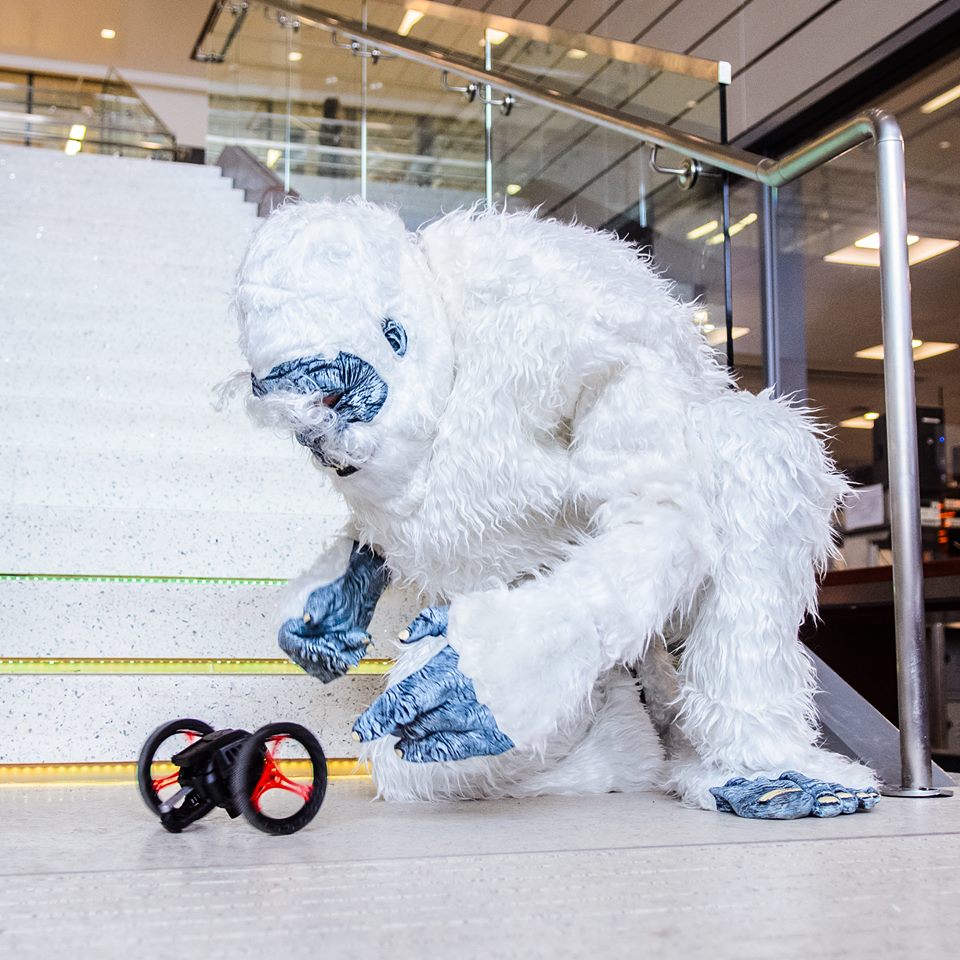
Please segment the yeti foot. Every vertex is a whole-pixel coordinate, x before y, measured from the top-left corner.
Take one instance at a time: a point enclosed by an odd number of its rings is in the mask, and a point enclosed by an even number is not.
[[[299,666],[308,674],[328,683],[344,675],[353,667],[358,665],[371,641],[369,636],[364,630],[352,629],[318,636],[310,632],[310,626],[299,620],[291,619],[282,624],[278,638],[279,646],[292,662]]]
[[[721,787],[711,788],[710,792],[715,798],[718,811],[733,813],[741,817],[756,819],[795,819],[809,816],[830,817],[872,809],[879,800],[879,793],[873,788],[855,789],[810,778],[795,771],[786,771],[776,780],[760,777],[750,780],[735,777]]]

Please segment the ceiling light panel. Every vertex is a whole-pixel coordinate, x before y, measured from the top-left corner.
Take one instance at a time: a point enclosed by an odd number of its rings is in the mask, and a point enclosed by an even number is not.
[[[872,238],[868,236],[858,242],[862,245],[852,244],[824,256],[824,261],[830,263],[878,268],[880,264],[880,249],[867,246],[867,242]],[[940,238],[927,238],[910,236],[914,241],[908,245],[908,261],[911,266],[930,260],[960,246],[960,241]]]

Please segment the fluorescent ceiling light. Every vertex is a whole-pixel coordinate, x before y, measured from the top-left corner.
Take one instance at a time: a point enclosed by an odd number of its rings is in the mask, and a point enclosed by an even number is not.
[[[715,328],[709,331],[705,328],[712,325],[708,324],[701,327],[707,341],[712,346],[718,346],[726,343],[727,339],[725,327]],[[731,339],[736,340],[746,335],[750,332],[750,328],[737,326],[733,326],[731,334]]]
[[[288,60],[292,62],[297,62],[302,60],[303,54],[301,51],[290,51],[288,54]]]
[[[920,109],[923,114],[930,114],[953,102],[960,97],[960,84],[946,91],[922,105]]]
[[[275,148],[268,148],[266,156],[266,164],[269,169],[274,169],[282,156],[282,151]]]
[[[839,426],[847,428],[872,430],[874,427],[874,419],[868,419],[866,415],[850,418],[840,422]]]
[[[754,211],[735,223],[731,225],[728,232],[731,237],[735,236],[744,229],[757,221],[758,216]],[[715,234],[705,241],[707,245],[716,245],[722,243],[724,239],[724,235],[722,231]]]
[[[580,60],[585,59],[588,55],[587,51],[577,48],[569,49],[566,54],[567,58],[575,60]]]
[[[857,266],[880,267],[880,249],[869,248],[866,242],[872,239],[872,235],[861,239],[856,243],[828,254],[823,258],[826,262]],[[927,238],[908,235],[908,262],[912,266],[931,259],[960,246],[960,241],[937,238]]]
[[[82,124],[72,124],[69,134],[69,139],[74,140],[81,141],[84,139],[86,131],[86,126]]]
[[[74,139],[70,139],[66,141],[64,149],[65,154],[69,156],[74,156],[80,152],[82,148],[82,141]]]
[[[423,18],[424,14],[419,11],[411,9],[407,9],[404,14],[397,32],[399,36],[405,37],[408,36],[413,27]]]
[[[719,222],[715,219],[706,223],[687,232],[687,238],[693,240],[714,232],[719,227]]]
[[[880,250],[880,236],[879,232],[874,232],[854,241],[854,246],[864,249]],[[911,246],[918,242],[920,238],[918,235],[907,234],[907,245]]]
[[[915,338],[912,342],[913,350],[913,357],[915,361],[926,359],[953,351],[959,347],[957,343],[933,341],[924,341]],[[884,356],[883,344],[856,351],[855,356],[862,359],[883,360]]]
[[[507,195],[513,196],[517,194],[521,191],[522,187],[520,184],[514,183],[510,183],[505,187]]]
[[[100,30],[100,35],[102,39],[111,40],[116,37],[116,31],[111,28],[104,28]]]

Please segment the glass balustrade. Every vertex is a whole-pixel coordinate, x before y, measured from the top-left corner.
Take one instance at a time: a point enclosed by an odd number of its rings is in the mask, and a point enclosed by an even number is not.
[[[176,146],[173,136],[138,96],[132,87],[111,71],[104,79],[96,79],[2,69],[0,73],[0,141],[65,151],[69,156],[80,152],[173,160]]]
[[[202,39],[201,57],[210,58],[210,125],[207,156],[213,161],[228,143],[245,146],[305,200],[356,195],[396,206],[411,229],[445,211],[487,201],[508,210],[538,208],[541,214],[617,231],[649,249],[660,269],[677,282],[677,295],[698,302],[696,317],[710,340],[722,348],[726,338],[723,213],[720,178],[704,176],[689,190],[681,190],[675,175],[651,168],[651,149],[632,137],[469,81],[456,72],[457,61],[592,104],[721,141],[722,64],[420,0],[322,0],[321,4],[223,3],[213,27]],[[322,28],[325,13],[367,27],[371,35],[399,38],[421,50],[440,51],[449,71]],[[682,159],[662,150],[656,165],[669,167]]]

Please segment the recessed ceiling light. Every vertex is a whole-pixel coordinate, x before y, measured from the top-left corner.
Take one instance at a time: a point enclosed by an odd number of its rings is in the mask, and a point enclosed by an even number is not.
[[[864,245],[871,237],[865,237],[858,242],[828,254],[823,258],[826,262],[857,266],[880,267],[880,256],[879,249],[874,249]],[[911,234],[908,240],[913,240],[908,249],[908,261],[911,266],[931,259],[960,246],[960,241],[936,238],[915,237]]]
[[[950,149],[951,145],[951,141],[947,140],[942,140],[944,141],[940,141],[938,145],[941,150],[946,150]]]
[[[515,183],[511,183],[506,186],[505,190],[508,195],[513,196],[517,194],[521,191],[522,187],[520,184]]]
[[[382,81],[375,81],[368,86],[371,91],[378,91],[382,89],[384,85]]]
[[[336,84],[338,81],[338,75],[330,75],[325,78],[325,83],[328,85]]]
[[[274,169],[282,156],[283,155],[281,150],[274,148],[268,148],[266,156],[266,164],[269,169]]]
[[[960,85],[957,85],[934,98],[922,105],[920,109],[923,114],[930,114],[953,102],[960,97]]]
[[[930,341],[915,339],[912,342],[914,360],[918,361],[950,352],[958,348],[958,343]],[[883,344],[856,351],[855,356],[864,359],[878,360],[882,361],[884,357]]]
[[[301,61],[303,57],[303,53],[300,51],[295,51],[293,50],[288,53],[288,60],[292,62],[296,62]]]
[[[424,14],[419,11],[411,9],[407,9],[404,14],[397,32],[399,36],[405,37],[408,36],[413,27],[423,18]]]
[[[705,307],[698,307],[694,312],[692,318],[694,322],[701,326],[709,320],[709,310]]]
[[[116,31],[111,28],[104,28],[100,30],[100,35],[102,39],[111,40],[116,38]]]
[[[686,102],[686,108],[691,109],[695,108],[698,104],[698,100],[691,99]]]
[[[872,430],[874,427],[873,419],[868,419],[866,415],[850,418],[840,422],[839,426],[847,428]]]
[[[69,135],[69,139],[74,140],[81,141],[84,139],[86,131],[86,126],[82,124],[73,124],[70,129]]]
[[[693,240],[714,232],[719,227],[719,222],[715,219],[695,228],[687,232],[687,238]]]
[[[878,419],[880,415],[879,412],[873,411],[868,411],[863,414],[863,419],[869,421],[874,421]]]
[[[588,56],[588,52],[584,50],[576,48],[569,49],[566,54],[567,58],[575,60],[580,60],[584,59]]]
[[[82,143],[80,140],[72,139],[68,139],[65,144],[64,151],[66,155],[73,156],[79,153],[82,148]]]
[[[499,45],[505,41],[509,36],[508,32],[491,28],[487,28],[485,32],[485,38],[489,41],[491,45]]]

